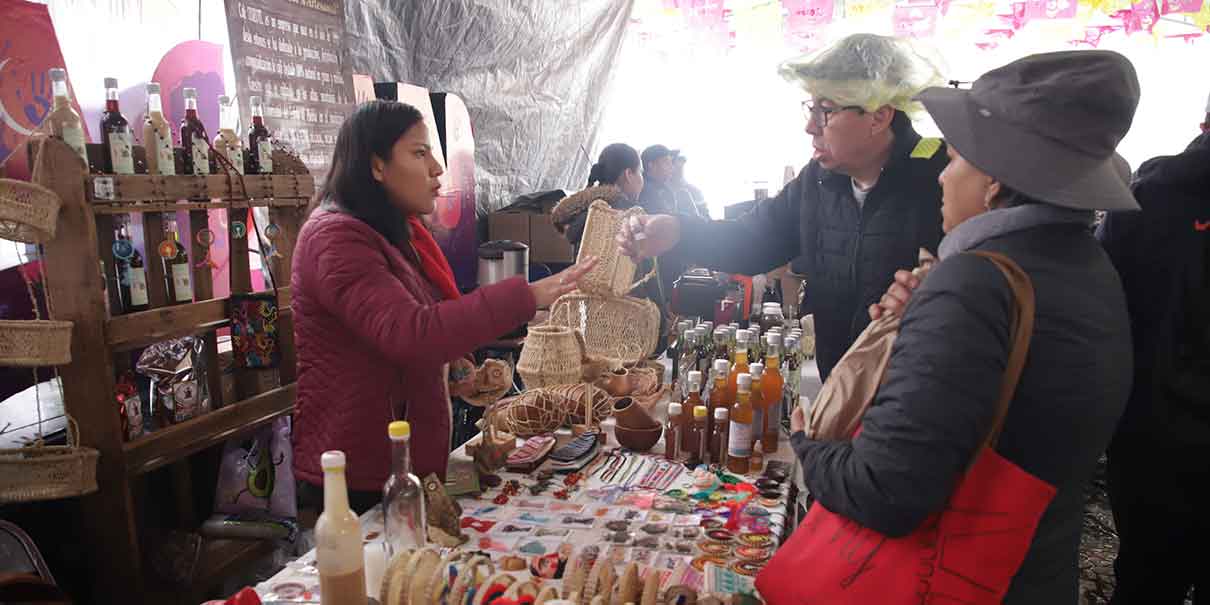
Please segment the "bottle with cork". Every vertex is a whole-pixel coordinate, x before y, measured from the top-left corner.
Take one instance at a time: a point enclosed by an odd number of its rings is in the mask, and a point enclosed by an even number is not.
[[[363,538],[359,519],[350,508],[345,474],[346,458],[342,451],[327,451],[321,455],[321,464],[324,475],[324,508],[315,526],[316,551],[316,565],[320,577],[321,605],[365,605],[367,599],[364,575],[364,561]]]
[[[737,399],[730,412],[728,443],[728,459],[727,470],[733,473],[743,475],[749,473],[749,459],[751,455],[753,411],[750,401],[752,382],[751,374],[744,372],[737,375]]]

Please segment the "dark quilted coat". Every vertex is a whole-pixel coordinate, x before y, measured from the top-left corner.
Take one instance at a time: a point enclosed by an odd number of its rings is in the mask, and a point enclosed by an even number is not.
[[[434,472],[444,478],[450,443],[451,418],[446,376],[448,362],[468,354],[533,318],[536,303],[526,281],[516,278],[482,288],[457,300],[443,301],[418,268],[369,225],[349,215],[317,209],[300,231],[293,261],[293,307],[298,363],[298,391],[294,421],[294,465],[297,478],[322,486],[321,453],[329,449],[343,450],[348,457],[347,478],[350,490],[379,490],[390,472],[390,448],[386,427],[391,420],[402,417],[412,423],[412,464],[418,477]]]

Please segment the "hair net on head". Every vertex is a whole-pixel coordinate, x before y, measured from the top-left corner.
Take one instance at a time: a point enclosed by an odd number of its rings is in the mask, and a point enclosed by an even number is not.
[[[822,50],[782,64],[778,70],[787,81],[796,82],[814,97],[828,99],[842,106],[861,106],[869,112],[886,105],[913,115],[924,108],[912,99],[925,88],[944,84],[938,61],[929,58],[909,40],[871,34],[853,34]]]

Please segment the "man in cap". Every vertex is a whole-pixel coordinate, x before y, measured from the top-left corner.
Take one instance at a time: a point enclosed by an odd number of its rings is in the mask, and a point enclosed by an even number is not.
[[[941,140],[920,138],[906,112],[917,110],[913,95],[942,80],[934,67],[903,42],[883,36],[860,34],[847,37],[814,57],[782,66],[783,76],[800,84],[812,98],[803,104],[807,132],[813,138],[814,158],[777,196],[759,202],[751,212],[736,221],[711,221],[669,216],[647,216],[623,227],[618,241],[626,253],[637,257],[658,256],[745,275],[759,275],[794,260],[795,271],[806,274],[806,310],[815,314],[817,361],[823,379],[869,322],[867,308],[878,301],[897,270],[915,267],[920,247],[934,252],[942,235],[938,176],[948,160]]]
[[[673,186],[677,191],[679,196],[681,191],[685,192],[686,198],[696,209],[698,215],[702,217],[709,217],[709,212],[701,190],[687,181],[685,175],[685,166],[687,159],[685,155],[679,154],[674,158],[674,167]]]
[[[1200,135],[1179,155],[1154,158],[1139,167],[1131,187],[1142,212],[1110,212],[1097,233],[1123,281],[1131,320],[1135,362],[1131,398],[1109,449],[1108,486],[1120,547],[1115,565],[1116,585],[1112,604],[1182,604],[1190,587],[1194,587],[1197,603],[1210,598],[1210,577],[1205,568],[1204,546],[1210,541],[1210,520],[1202,509],[1210,496],[1210,105]]]
[[[679,151],[670,149],[663,145],[657,144],[647,148],[640,154],[644,171],[644,187],[640,196],[640,205],[649,213],[665,213],[697,215],[697,210],[687,192],[676,187],[674,181],[676,169],[675,162],[679,155]]]

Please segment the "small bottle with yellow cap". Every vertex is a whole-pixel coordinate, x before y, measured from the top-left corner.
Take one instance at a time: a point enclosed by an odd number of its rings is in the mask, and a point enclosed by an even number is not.
[[[384,486],[383,512],[388,556],[410,549],[420,548],[426,544],[427,530],[423,489],[420,480],[412,473],[410,458],[410,424],[405,421],[395,421],[388,424],[388,432],[392,445],[392,472]]]

